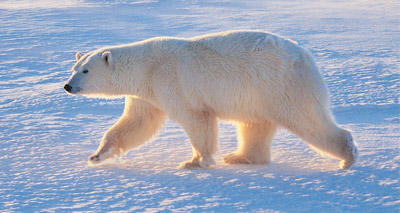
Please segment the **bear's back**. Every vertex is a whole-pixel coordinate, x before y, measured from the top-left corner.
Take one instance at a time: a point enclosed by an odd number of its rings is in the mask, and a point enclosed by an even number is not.
[[[208,49],[216,54],[223,56],[236,55],[240,55],[257,52],[265,50],[272,51],[270,50],[289,52],[298,52],[300,48],[297,43],[288,39],[285,39],[273,34],[261,31],[245,30],[239,31],[230,31],[219,33],[212,34],[208,34],[203,36],[194,37],[190,39],[192,45],[197,46],[201,46]]]

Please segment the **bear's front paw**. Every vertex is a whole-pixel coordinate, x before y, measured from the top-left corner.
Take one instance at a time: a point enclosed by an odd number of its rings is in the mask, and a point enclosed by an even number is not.
[[[112,159],[115,156],[120,156],[120,154],[116,148],[112,147],[107,149],[102,149],[89,157],[88,162],[89,160],[89,164],[95,165],[100,163],[108,159]]]
[[[99,158],[101,157],[97,154],[93,154],[95,155],[90,156],[88,160],[89,162],[89,164],[95,165],[100,163],[103,161]]]
[[[199,163],[190,161],[186,162],[184,162],[179,165],[178,168],[181,169],[200,169],[202,168]]]
[[[230,153],[232,154],[229,154],[225,156],[224,156],[223,160],[225,164],[249,164],[250,162],[245,158],[240,156],[235,153]]]
[[[214,165],[216,164],[213,158],[198,158],[194,157],[191,161],[181,163],[178,168],[181,169],[205,169],[211,167],[209,166]]]

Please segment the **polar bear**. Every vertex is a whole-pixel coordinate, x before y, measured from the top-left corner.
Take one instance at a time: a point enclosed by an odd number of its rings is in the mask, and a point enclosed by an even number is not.
[[[337,126],[330,111],[327,87],[311,56],[294,42],[263,31],[229,31],[190,38],[158,37],[126,45],[105,47],[83,55],[79,51],[76,55],[77,62],[72,69],[72,75],[63,88],[69,93],[102,98],[125,97],[125,107],[122,117],[105,134],[98,149],[88,160],[92,163],[98,163],[108,158],[117,156],[141,145],[152,138],[161,128],[168,117],[181,125],[189,138],[193,149],[193,158],[189,161],[181,164],[179,168],[207,168],[215,163],[213,156],[218,149],[217,135],[218,131],[217,119],[237,122],[238,140],[237,151],[224,157],[223,161],[227,164],[268,164],[271,159],[271,145],[274,136],[280,127],[287,129],[308,143],[312,148],[341,160],[341,169],[348,169],[355,163],[358,152],[350,132]]]

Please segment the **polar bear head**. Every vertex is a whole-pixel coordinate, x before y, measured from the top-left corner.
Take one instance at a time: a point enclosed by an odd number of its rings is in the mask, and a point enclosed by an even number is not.
[[[79,52],[75,54],[77,62],[73,67],[71,76],[65,85],[64,88],[68,93],[73,94],[79,94],[87,96],[102,97],[108,97],[116,95],[116,88],[113,82],[114,81],[113,70],[114,70],[112,53],[108,50],[104,50],[100,51],[99,50],[84,55]]]

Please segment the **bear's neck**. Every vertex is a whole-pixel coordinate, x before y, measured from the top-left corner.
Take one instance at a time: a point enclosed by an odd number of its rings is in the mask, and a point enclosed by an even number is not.
[[[146,57],[146,55],[152,55],[154,54],[148,51],[152,51],[149,47],[146,51],[146,48],[139,46],[135,46],[124,48],[122,50],[117,57],[117,60],[115,70],[115,75],[116,79],[113,81],[118,82],[115,86],[118,86],[117,91],[118,95],[130,96],[134,96],[146,100],[151,100],[153,97],[153,92],[151,88],[152,81],[151,76],[151,70],[154,65],[155,61],[154,57]]]

